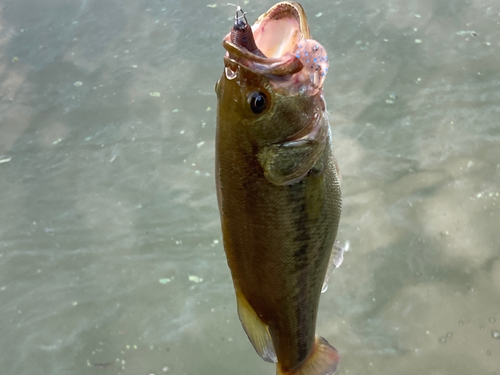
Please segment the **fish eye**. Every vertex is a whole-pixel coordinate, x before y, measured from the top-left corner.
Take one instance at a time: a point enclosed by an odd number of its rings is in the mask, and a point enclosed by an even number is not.
[[[248,99],[251,109],[253,113],[258,114],[264,111],[267,107],[268,101],[267,97],[264,93],[260,92],[253,92],[249,95]]]

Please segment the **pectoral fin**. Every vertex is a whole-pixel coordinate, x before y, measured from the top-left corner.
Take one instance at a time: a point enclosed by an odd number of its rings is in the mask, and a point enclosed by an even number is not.
[[[241,291],[236,290],[238,314],[243,327],[250,341],[261,358],[268,362],[276,363],[277,359],[271,337],[267,325],[262,322]]]
[[[314,168],[321,170],[323,167],[319,160],[324,150],[328,133],[324,126],[319,129],[315,129],[312,134],[299,139],[279,144],[274,144],[260,148],[257,158],[264,171],[264,174],[267,180],[276,185],[289,185],[299,181],[311,170]]]

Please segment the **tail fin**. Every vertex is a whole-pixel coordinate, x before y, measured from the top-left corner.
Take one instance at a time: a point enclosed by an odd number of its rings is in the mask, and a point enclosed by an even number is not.
[[[317,336],[315,344],[311,354],[299,367],[292,371],[285,371],[281,369],[278,361],[277,371],[277,375],[330,375],[334,373],[339,362],[339,355],[336,349],[332,346],[323,338]]]

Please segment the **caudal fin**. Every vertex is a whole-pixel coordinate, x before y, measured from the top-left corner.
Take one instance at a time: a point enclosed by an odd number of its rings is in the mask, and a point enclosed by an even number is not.
[[[316,337],[315,345],[311,354],[300,367],[291,371],[283,370],[277,363],[277,375],[332,375],[336,369],[339,362],[339,356],[337,350],[332,346],[322,337]]]

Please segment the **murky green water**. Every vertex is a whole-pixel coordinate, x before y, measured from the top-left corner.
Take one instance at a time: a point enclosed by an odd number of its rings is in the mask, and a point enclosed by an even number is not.
[[[242,330],[236,315],[232,284],[222,248],[214,182],[215,82],[222,72],[222,38],[229,30],[233,8],[201,1],[119,0],[2,0],[0,18],[0,373],[9,375],[54,374],[274,374],[274,366],[260,360]],[[338,374],[500,375],[500,3],[496,0],[375,0],[344,1],[303,1],[314,37],[329,51],[331,64],[325,88],[337,156],[343,177],[344,211],[338,238],[350,244],[342,267],[333,274],[328,292],[322,296],[317,331],[339,349],[342,356]],[[274,3],[253,0],[244,7],[252,21]]]

